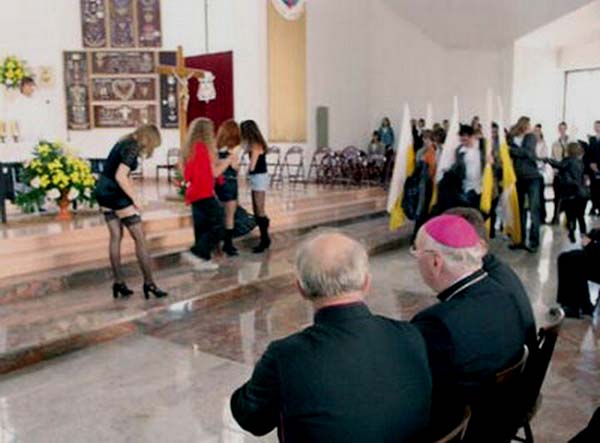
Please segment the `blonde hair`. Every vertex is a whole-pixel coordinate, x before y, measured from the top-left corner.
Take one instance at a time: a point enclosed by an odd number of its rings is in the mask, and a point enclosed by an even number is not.
[[[133,132],[122,137],[120,141],[127,140],[135,140],[140,148],[140,152],[144,154],[146,158],[151,158],[156,148],[161,145],[161,135],[159,129],[154,124],[144,124],[140,126]]]
[[[201,142],[205,144],[211,156],[216,157],[216,152],[214,136],[214,125],[211,119],[200,117],[192,121],[189,127],[184,144],[182,148],[182,157],[184,164],[190,159],[193,154],[193,147],[196,142]]]

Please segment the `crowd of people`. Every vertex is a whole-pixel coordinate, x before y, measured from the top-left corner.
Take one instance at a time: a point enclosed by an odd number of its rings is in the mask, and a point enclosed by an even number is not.
[[[189,251],[182,254],[182,258],[189,262],[198,270],[215,271],[220,266],[210,259],[218,246],[222,243],[222,251],[228,256],[238,256],[238,251],[233,242],[234,237],[244,235],[258,225],[260,232],[260,241],[253,249],[253,253],[262,253],[270,248],[271,242],[269,231],[270,222],[265,209],[266,193],[269,187],[270,178],[267,169],[267,145],[257,124],[250,119],[238,125],[233,119],[223,122],[216,132],[212,120],[200,117],[190,124],[182,151],[180,168],[182,172],[186,204],[191,206],[195,241]],[[161,143],[160,131],[153,125],[142,125],[132,133],[121,138],[110,151],[105,167],[98,180],[94,194],[106,221],[110,235],[109,254],[114,279],[113,298],[126,298],[134,293],[126,284],[121,264],[121,245],[124,227],[128,229],[135,243],[136,255],[144,276],[143,292],[147,300],[152,295],[158,298],[167,297],[167,293],[155,284],[151,267],[151,261],[142,228],[142,218],[143,204],[138,195],[130,173],[137,168],[139,157],[151,157],[154,151]],[[248,170],[250,182],[253,211],[252,217],[238,205],[238,173],[241,155],[248,152],[250,162]]]
[[[524,116],[501,135],[499,125],[492,122],[488,132],[476,115],[470,123],[459,125],[457,147],[451,151],[450,161],[441,162],[443,150],[455,148],[446,143],[449,121],[434,124],[431,129],[427,128],[424,119],[412,120],[413,147],[416,161],[414,171],[404,184],[402,206],[406,215],[415,222],[413,242],[419,229],[428,219],[456,207],[468,207],[479,211],[488,222],[490,238],[494,238],[505,222],[501,204],[504,170],[507,160],[516,177],[520,235],[512,235],[511,249],[523,249],[536,254],[540,245],[541,224],[559,224],[563,213],[567,236],[571,243],[576,243],[578,228],[583,249],[563,253],[558,260],[558,300],[570,318],[593,314],[594,307],[590,300],[587,280],[600,282],[600,273],[594,268],[594,262],[600,258],[598,247],[599,230],[588,231],[586,216],[597,217],[600,213],[600,120],[594,124],[595,134],[586,140],[578,140],[569,136],[567,123],[560,122],[557,129],[557,137],[549,149],[540,124],[532,125],[529,117]],[[491,167],[493,179],[491,206],[485,209],[481,202],[484,170],[488,163]],[[553,212],[550,218],[547,213],[546,186],[553,189]],[[508,159],[503,159],[501,152],[502,135],[507,144]],[[389,120],[385,117],[380,128],[388,128]],[[393,145],[386,149],[393,153]]]

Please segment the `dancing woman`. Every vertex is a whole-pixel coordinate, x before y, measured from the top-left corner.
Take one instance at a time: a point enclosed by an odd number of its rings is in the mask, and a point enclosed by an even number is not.
[[[184,164],[184,178],[188,186],[185,195],[185,201],[192,206],[195,243],[188,253],[182,256],[194,264],[197,269],[209,271],[218,269],[218,265],[211,261],[212,251],[219,242],[223,219],[223,212],[220,204],[215,195],[215,178],[221,175],[231,164],[233,160],[233,155],[219,161],[214,140],[214,123],[208,118],[197,118],[190,125],[182,153],[182,157]]]
[[[235,215],[238,204],[238,172],[240,164],[239,152],[240,150],[240,129],[238,125],[234,120],[230,119],[221,124],[217,133],[217,139],[216,144],[218,148],[218,156],[221,161],[231,157],[231,163],[223,173],[217,180],[216,192],[218,197],[225,209],[225,231],[223,251],[229,256],[237,256],[238,252],[233,243],[233,239]]]
[[[267,168],[266,156],[268,147],[256,123],[252,120],[248,120],[241,123],[240,128],[242,141],[250,155],[249,173],[252,196],[253,209],[257,224],[260,231],[260,243],[252,249],[254,253],[261,253],[268,249],[272,243],[268,232],[270,223],[270,219],[266,216],[265,207],[266,192],[270,184],[270,180]]]
[[[133,292],[126,286],[121,265],[121,243],[123,236],[123,225],[127,228],[135,243],[136,256],[142,271],[144,280],[143,290],[146,300],[152,295],[158,298],[168,296],[167,292],[158,288],[154,282],[151,267],[151,260],[145,240],[140,215],[143,206],[137,194],[131,176],[131,172],[138,168],[138,158],[142,155],[147,158],[151,157],[154,151],[161,143],[160,133],[155,125],[142,125],[132,133],[121,138],[112,149],[106,161],[105,166],[96,186],[95,195],[107,224],[110,236],[109,247],[109,255],[114,278],[113,291],[113,298],[130,296]]]

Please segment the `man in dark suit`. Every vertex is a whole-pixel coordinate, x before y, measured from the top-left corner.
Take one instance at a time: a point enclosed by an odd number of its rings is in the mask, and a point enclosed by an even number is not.
[[[280,441],[341,443],[364,442],[419,442],[430,418],[431,378],[424,341],[416,328],[408,323],[373,315],[363,302],[370,285],[367,252],[358,242],[337,233],[324,233],[306,242],[298,250],[296,263],[299,290],[303,297],[312,302],[316,311],[313,326],[281,340],[271,343],[257,364],[250,380],[232,394],[231,409],[234,417],[241,427],[257,435],[264,435],[277,427]]]
[[[589,138],[589,144],[584,157],[584,163],[586,164],[587,172],[590,178],[590,185],[592,205],[591,214],[594,215],[600,215],[600,121],[596,121],[594,125],[595,135]]]
[[[537,330],[532,305],[524,285],[521,280],[511,267],[495,255],[489,251],[489,237],[485,225],[485,221],[480,211],[471,208],[463,207],[460,207],[447,210],[444,214],[461,216],[474,227],[481,240],[483,246],[487,252],[483,259],[483,269],[487,272],[490,277],[501,285],[509,289],[510,294],[514,297],[515,302],[519,305],[522,317],[521,321],[526,331],[526,343],[529,349],[530,357],[535,351],[537,347]]]
[[[461,217],[453,215],[441,215],[430,220],[419,231],[413,252],[417,259],[420,272],[426,284],[438,293],[439,303],[417,314],[412,321],[420,330],[426,340],[433,379],[432,428],[444,432],[457,423],[465,404],[481,404],[487,387],[496,373],[516,362],[522,357],[526,336],[526,327],[523,321],[522,309],[509,288],[495,280],[484,270],[482,259],[486,252],[475,229]],[[470,426],[474,430],[469,432],[467,441],[491,443],[495,441],[490,428],[485,437],[479,433],[486,427],[474,417]],[[488,411],[484,406],[474,412]]]

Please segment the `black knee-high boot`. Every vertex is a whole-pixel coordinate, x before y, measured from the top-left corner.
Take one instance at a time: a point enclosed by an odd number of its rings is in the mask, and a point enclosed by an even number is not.
[[[268,231],[270,223],[269,218],[265,217],[257,217],[257,224],[259,228],[260,232],[260,242],[253,250],[254,253],[261,253],[268,249],[271,244],[271,240]]]
[[[237,248],[234,246],[233,241],[233,230],[231,229],[226,229],[225,232],[224,239],[223,252],[225,252],[230,257],[239,255]]]

